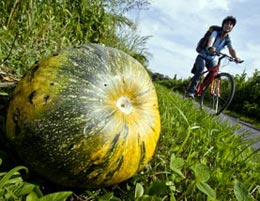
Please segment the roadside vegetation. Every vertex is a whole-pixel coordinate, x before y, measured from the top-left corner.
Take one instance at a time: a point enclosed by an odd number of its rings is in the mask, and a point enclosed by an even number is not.
[[[224,112],[241,120],[251,124],[260,129],[260,102],[258,101],[260,98],[260,70],[256,69],[252,76],[248,76],[245,72],[240,75],[234,75],[235,84],[236,88],[234,97],[229,107]],[[169,89],[173,91],[177,91],[182,94],[183,94],[186,85],[191,78],[183,79],[177,79],[177,75],[175,78],[170,78],[161,74],[155,73],[153,76],[153,80],[157,80],[157,82],[163,85]]]
[[[191,100],[184,99],[177,94],[183,90],[187,80],[178,80],[176,75],[174,79],[150,72],[155,84],[159,100],[162,127],[161,136],[154,156],[150,163],[140,172],[132,178],[120,184],[106,188],[86,190],[82,189],[68,189],[49,182],[27,169],[12,150],[12,148],[5,139],[5,117],[9,99],[16,84],[29,67],[36,61],[61,49],[75,45],[87,43],[100,43],[120,49],[134,57],[147,68],[150,54],[145,45],[150,36],[140,36],[137,32],[137,25],[127,17],[127,13],[134,10],[140,10],[149,8],[149,0],[64,0],[32,1],[12,0],[8,1],[1,1],[0,6],[0,160],[0,199],[9,201],[18,200],[34,201],[53,200],[97,200],[101,201],[106,200],[195,200],[260,200],[260,168],[258,151],[250,148],[254,141],[245,141],[244,137],[236,133],[238,127],[231,127],[226,123],[220,122],[218,118],[196,108]],[[259,121],[260,71],[256,71],[252,78],[247,78],[245,74],[234,76],[237,84],[236,94],[229,110]]]

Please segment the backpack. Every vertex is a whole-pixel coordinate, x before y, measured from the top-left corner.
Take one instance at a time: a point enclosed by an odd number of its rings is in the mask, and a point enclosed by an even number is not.
[[[210,26],[206,33],[204,35],[199,41],[197,45],[196,50],[199,53],[200,52],[207,46],[208,40],[212,32],[215,31],[220,32],[222,29],[222,27],[214,25],[213,25],[211,26]]]

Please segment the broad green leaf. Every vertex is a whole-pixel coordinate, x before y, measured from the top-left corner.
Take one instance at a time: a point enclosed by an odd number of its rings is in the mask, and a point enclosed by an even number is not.
[[[207,183],[203,182],[200,182],[196,183],[197,188],[202,192],[205,193],[208,197],[216,199],[216,194],[215,190],[210,187]]]
[[[176,173],[183,178],[185,178],[185,177],[182,172],[181,170],[184,165],[184,160],[182,158],[178,157],[176,159],[175,154],[172,154],[171,156],[170,167],[172,171]]]
[[[39,199],[39,201],[66,201],[67,198],[71,195],[72,195],[72,192],[70,191],[66,191],[68,192],[58,192],[49,194],[44,196]]]
[[[34,192],[32,192],[28,195],[26,197],[26,201],[38,201],[39,199],[39,197],[38,197],[36,192],[32,191]]]
[[[135,199],[139,198],[139,197],[143,196],[144,192],[144,188],[143,187],[140,183],[137,183],[135,187]]]
[[[34,184],[29,184],[31,183],[24,182],[23,185],[16,194],[17,196],[21,196],[26,195],[30,193],[34,190],[35,186]]]
[[[208,181],[210,177],[210,173],[209,169],[206,165],[202,164],[197,164],[191,167],[193,168],[190,168],[194,171],[195,175],[197,184],[198,183],[202,182],[206,182]]]
[[[148,194],[152,196],[153,195],[159,195],[163,194],[167,191],[168,187],[163,181],[157,180],[159,181],[154,181],[150,187],[148,193]]]
[[[167,181],[165,184],[168,186],[171,191],[175,192],[176,191],[176,187],[173,181]]]
[[[253,199],[247,190],[246,186],[241,182],[236,180],[235,183],[234,189],[234,193],[236,197],[237,200],[240,201],[252,201]]]
[[[98,197],[98,201],[109,201],[113,199],[114,198],[114,194],[112,191],[111,193],[107,193],[103,195]]]
[[[155,196],[143,195],[143,196],[138,198],[136,201],[162,201],[162,199],[160,198]]]
[[[4,187],[5,183],[17,172],[20,170],[24,169],[24,171],[25,169],[27,173],[28,171],[28,169],[26,167],[22,166],[18,166],[14,168],[7,173],[0,181],[0,189]]]

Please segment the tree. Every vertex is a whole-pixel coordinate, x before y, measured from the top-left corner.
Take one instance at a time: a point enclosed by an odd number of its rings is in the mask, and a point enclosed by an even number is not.
[[[260,106],[259,102],[260,96],[260,72],[259,70],[255,70],[252,77],[247,78],[246,80],[246,74],[244,71],[241,76],[237,75],[235,77],[236,86],[236,90],[234,98],[231,105],[230,105],[229,109],[240,114],[253,118],[257,119],[255,120],[260,120]]]

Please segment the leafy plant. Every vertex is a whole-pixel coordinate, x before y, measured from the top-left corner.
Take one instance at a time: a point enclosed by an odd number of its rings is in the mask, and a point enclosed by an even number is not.
[[[71,191],[63,192],[58,192],[46,195],[45,195],[41,192],[40,187],[36,185],[31,183],[25,182],[24,181],[20,173],[18,172],[24,170],[28,175],[28,170],[26,167],[22,166],[17,166],[9,171],[0,173],[0,200],[10,201],[17,200],[22,200],[26,199],[26,201],[48,201],[52,200],[59,201],[66,200],[69,196],[73,195]],[[0,166],[2,162],[2,159],[0,159]]]

